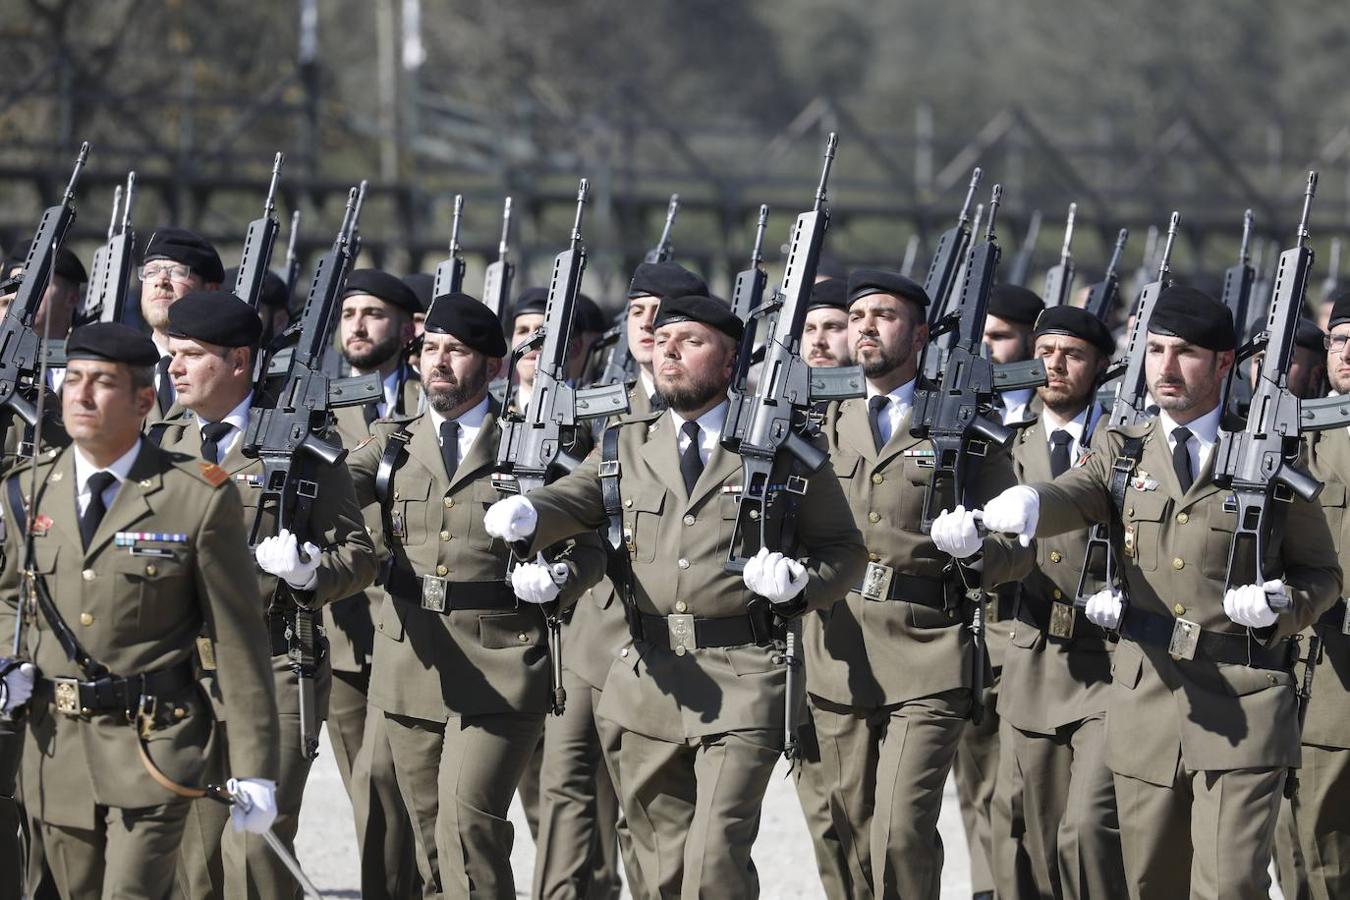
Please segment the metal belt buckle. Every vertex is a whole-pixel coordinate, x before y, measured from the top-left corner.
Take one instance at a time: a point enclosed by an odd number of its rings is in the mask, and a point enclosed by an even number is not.
[[[1342,634],[1350,635],[1350,602],[1345,602],[1345,612],[1342,623],[1341,630]]]
[[[1051,607],[1048,631],[1049,635],[1056,638],[1065,639],[1072,637],[1076,619],[1076,608],[1072,603],[1052,602]]]
[[[78,679],[65,677],[52,678],[54,693],[54,704],[58,712],[73,716],[79,716],[80,710]]]
[[[1169,654],[1176,660],[1190,660],[1194,658],[1197,651],[1201,628],[1197,623],[1183,618],[1178,618],[1174,626],[1168,649]]]
[[[695,630],[695,617],[691,614],[673,614],[666,616],[668,628],[670,646],[677,656],[683,656],[688,651],[697,649],[697,642]]]
[[[879,563],[869,562],[860,592],[861,596],[866,600],[875,601],[887,601],[890,596],[890,588],[893,577],[894,570],[890,567]]]
[[[440,577],[425,574],[422,578],[422,585],[421,608],[440,613],[444,613],[447,606],[446,598],[447,594],[447,580]]]

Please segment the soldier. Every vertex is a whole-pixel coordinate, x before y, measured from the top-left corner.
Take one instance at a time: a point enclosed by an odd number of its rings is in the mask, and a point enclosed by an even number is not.
[[[642,879],[633,892],[642,896],[758,896],[758,880],[749,851],[758,829],[762,797],[783,743],[784,672],[779,647],[782,621],[810,608],[827,608],[861,575],[863,549],[831,468],[812,475],[794,518],[799,547],[811,553],[802,562],[765,549],[748,562],[743,577],[725,571],[743,475],[741,460],[718,444],[741,324],[724,302],[701,295],[663,300],[655,316],[652,364],[655,385],[670,409],[622,419],[609,431],[611,452],[593,453],[581,468],[544,489],[495,504],[484,520],[490,533],[535,548],[607,524],[606,506],[619,510],[631,565],[623,595],[633,640],[610,652],[610,666],[595,714],[621,730],[610,768],[620,775],[621,796]]]
[[[232,809],[233,828],[264,831],[275,817],[278,725],[265,650],[267,638],[253,595],[236,575],[252,566],[238,491],[219,467],[156,448],[141,437],[142,421],[155,403],[153,375],[158,352],[151,340],[122,324],[106,323],[77,328],[67,344],[69,362],[62,393],[63,417],[74,446],[44,454],[37,468],[37,495],[29,499],[27,469],[4,484],[5,568],[0,580],[0,629],[11,634],[20,587],[26,529],[34,531],[32,567],[51,597],[28,622],[26,647],[38,672],[0,662],[9,697],[19,700],[31,689],[23,781],[28,814],[37,821],[62,897],[169,897],[189,802],[169,787],[203,783],[213,723],[210,704],[197,692],[191,660],[195,637],[208,625],[214,634],[220,696],[237,728],[228,755],[231,791],[252,802],[252,812]]]
[[[165,330],[169,310],[176,301],[191,292],[217,290],[224,281],[224,271],[219,255],[213,246],[199,235],[186,229],[162,227],[153,232],[147,244],[138,273],[141,281],[140,309],[143,320],[152,330],[151,338],[161,354],[155,370],[156,404],[147,417],[147,426],[167,418],[176,401],[172,380],[166,371],[172,359]]]
[[[515,895],[510,863],[512,830],[507,818],[509,803],[542,730],[549,703],[549,659],[540,604],[558,602],[565,606],[600,576],[604,555],[594,534],[551,554],[554,564],[520,563],[505,581],[509,549],[484,531],[483,511],[498,495],[491,478],[497,455],[499,406],[487,396],[487,385],[498,373],[506,348],[498,319],[479,301],[463,293],[438,296],[426,318],[422,362],[429,411],[408,420],[376,424],[371,438],[348,457],[361,501],[379,503],[389,555],[383,583],[387,596],[379,613],[370,691],[371,704],[383,711],[400,787],[413,822],[418,864],[428,889],[450,897]]]
[[[433,298],[435,276],[429,273],[413,273],[405,276],[400,280],[413,292],[417,299],[419,310],[412,315],[414,334],[406,352],[406,362],[415,372],[420,370],[420,348],[424,327],[426,312]]]
[[[1032,351],[1032,332],[1039,315],[1045,307],[1043,301],[1033,292],[1017,285],[999,284],[991,291],[983,339],[989,350],[990,359],[997,364],[1020,362],[1030,358]],[[1026,412],[1034,393],[1033,389],[1028,388],[1002,392],[998,397],[1005,423],[1016,423],[1031,418]]]
[[[833,462],[870,552],[866,577],[852,581],[846,598],[831,610],[809,617],[805,623],[806,684],[824,765],[831,774],[831,813],[849,860],[848,896],[937,897],[943,852],[937,824],[944,786],[972,705],[972,647],[956,587],[943,572],[949,560],[919,528],[933,451],[909,434],[909,418],[920,354],[928,336],[924,313],[929,300],[921,286],[895,272],[856,269],[849,277],[849,337],[853,359],[864,368],[868,398],[832,404],[824,424]],[[1020,576],[1030,564],[1030,554],[999,537],[984,541],[983,578],[986,587]],[[985,460],[976,494],[988,497],[1014,481],[1006,455]]]
[[[290,299],[285,281],[273,271],[265,271],[261,293],[258,301],[257,314],[262,324],[262,329],[259,345],[265,349],[270,346],[273,339],[283,333],[290,323],[289,303]],[[233,286],[237,280],[238,267],[231,267],[224,270],[222,284]]]
[[[532,337],[544,323],[548,297],[548,288],[532,287],[524,290],[518,297],[512,309],[509,342],[513,351]],[[527,408],[533,392],[534,377],[540,350],[534,349],[523,354],[517,362],[515,369],[518,381],[514,395],[514,404],[519,411]],[[586,356],[580,334],[574,326],[567,350],[568,371],[584,365]]]
[[[297,535],[276,526],[275,510],[267,510],[255,534],[268,536],[257,545],[259,611],[263,612],[270,631],[271,662],[281,726],[280,771],[276,833],[289,848],[297,830],[302,794],[312,761],[300,743],[299,688],[286,632],[293,627],[291,599],[312,609],[346,596],[373,581],[376,570],[374,550],[363,523],[345,465],[315,467],[311,476],[317,487],[310,514],[314,534],[302,544],[308,558],[300,560]],[[242,488],[244,525],[253,530],[260,503],[262,460],[246,458],[240,451],[254,403],[253,365],[262,326],[254,310],[227,290],[187,294],[170,307],[164,331],[174,358],[169,368],[182,413],[154,427],[161,447],[217,465]],[[299,888],[291,874],[261,841],[224,835],[222,853],[225,890],[228,896],[294,897]],[[319,719],[326,716],[331,675],[325,659],[314,676]],[[209,816],[217,807],[200,802],[206,857],[213,857]],[[202,653],[203,669],[211,673],[210,653]],[[235,728],[225,732],[233,741]],[[282,579],[290,589],[280,591]]]
[[[86,270],[77,256],[63,245],[56,254],[54,269],[32,326],[36,333],[57,340],[65,339],[72,326],[80,304],[80,289],[88,280]],[[0,282],[23,275],[31,243],[27,242],[17,248],[0,269]],[[15,295],[16,291],[0,289],[0,316],[4,315]]]
[[[1149,394],[1162,410],[1155,421],[1107,432],[1089,460],[1050,483],[1015,486],[985,506],[984,523],[990,529],[1019,535],[1022,540],[1080,530],[1095,521],[1112,524],[1115,555],[1128,587],[1129,609],[1118,590],[1102,590],[1088,601],[1086,615],[1097,625],[1122,628],[1107,705],[1106,763],[1113,773],[1126,875],[1132,897],[1265,897],[1279,799],[1289,768],[1298,764],[1300,754],[1290,637],[1312,623],[1334,602],[1342,584],[1328,523],[1318,507],[1295,498],[1288,506],[1287,536],[1264,562],[1265,571],[1283,573],[1263,584],[1224,588],[1236,515],[1211,477],[1224,378],[1232,364],[1236,336],[1226,307],[1196,289],[1174,286],[1163,291],[1153,309],[1144,353]]]
[[[414,415],[420,411],[422,399],[417,373],[404,361],[403,354],[415,335],[412,316],[422,309],[416,294],[397,277],[377,269],[357,269],[350,274],[345,286],[339,329],[342,355],[354,376],[378,371],[384,383],[383,399],[360,407],[347,407],[335,411],[339,429],[345,439],[364,434],[376,419]]]
[[[692,272],[673,262],[639,263],[630,282],[625,325],[629,342],[629,350],[639,369],[637,382],[629,388],[630,414],[636,416],[645,414],[660,406],[660,401],[656,399],[657,388],[654,373],[655,317],[662,300],[685,296],[707,295],[708,289],[704,281]]]
[[[806,362],[812,367],[835,367],[849,365],[847,295],[847,282],[840,279],[818,280],[813,287],[803,330],[802,345],[806,350]]]
[[[1015,620],[997,626],[1009,632],[998,699],[1000,755],[993,808],[1020,811],[1017,829],[995,817],[993,867],[999,898],[1124,897],[1126,892],[1111,774],[1105,765],[1105,700],[1110,678],[1111,643],[1106,632],[1075,614],[1073,604],[1086,551],[1085,531],[1037,541],[1037,566],[1017,587]],[[1018,433],[1013,449],[1014,469],[1019,483],[1046,481],[1087,460],[1092,435],[1102,412],[1093,402],[1098,381],[1116,345],[1104,323],[1081,308],[1062,306],[1043,311],[1033,332],[1034,356],[1045,361],[1049,383],[1037,390],[1038,417]]]

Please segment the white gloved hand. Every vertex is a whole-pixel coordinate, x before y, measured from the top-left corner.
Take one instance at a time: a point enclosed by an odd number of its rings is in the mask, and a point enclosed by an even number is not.
[[[762,547],[758,553],[747,561],[743,574],[743,583],[754,594],[764,597],[773,603],[784,603],[791,600],[804,589],[809,579],[809,574],[800,562],[786,557],[781,553]]]
[[[317,584],[317,572],[320,562],[320,549],[311,542],[306,542],[303,546],[309,562],[301,562],[297,537],[286,529],[281,529],[276,536],[270,537],[260,543],[255,552],[257,563],[261,570],[284,580],[295,590],[310,590]]]
[[[981,550],[983,541],[979,534],[973,512],[965,510],[964,506],[959,505],[949,513],[945,508],[933,522],[930,533],[930,537],[939,550],[957,559],[964,559],[973,555]]]
[[[8,672],[3,678],[4,690],[3,695],[4,701],[0,711],[7,714],[26,703],[30,698],[33,691],[36,669],[31,663],[24,662]],[[12,659],[0,659],[0,669],[8,666]]]
[[[527,603],[539,605],[553,602],[560,593],[561,586],[555,579],[552,568],[540,553],[534,563],[519,563],[512,572],[512,587],[517,597]]]
[[[1253,628],[1263,628],[1275,624],[1279,614],[1272,608],[1272,600],[1283,608],[1287,607],[1288,599],[1283,582],[1277,579],[1263,584],[1253,584],[1227,589],[1223,602],[1225,614],[1237,624]]]
[[[987,503],[983,511],[983,524],[988,531],[1016,535],[1023,547],[1028,547],[1034,537],[1039,515],[1039,496],[1033,488],[1023,485],[1017,485],[1007,489]]]
[[[532,536],[536,528],[538,519],[537,512],[526,497],[515,495],[497,501],[490,506],[484,515],[484,528],[491,536],[511,542],[526,540]]]
[[[1085,614],[1092,623],[1107,629],[1113,629],[1118,628],[1122,617],[1124,605],[1123,596],[1120,591],[1114,588],[1107,588],[1092,595],[1088,600],[1085,607]]]
[[[226,785],[228,792],[234,796],[235,800],[231,807],[231,819],[234,830],[260,834],[266,831],[271,827],[277,816],[276,791],[276,782],[266,779],[236,779],[230,778]]]

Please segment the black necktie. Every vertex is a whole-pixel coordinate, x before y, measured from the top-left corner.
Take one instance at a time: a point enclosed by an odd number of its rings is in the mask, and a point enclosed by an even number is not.
[[[159,410],[161,414],[167,413],[174,403],[175,398],[168,369],[172,360],[172,356],[162,356],[156,366],[157,382],[156,394]]]
[[[1073,439],[1071,434],[1061,429],[1056,429],[1050,435],[1051,445],[1050,461],[1052,477],[1057,477],[1070,468],[1070,446]]]
[[[700,427],[696,421],[688,421],[682,427],[682,431],[690,439],[680,458],[680,468],[686,489],[687,495],[691,496],[704,467],[700,452]]]
[[[1189,490],[1193,483],[1193,475],[1190,456],[1187,445],[1192,435],[1190,430],[1181,425],[1173,429],[1172,435],[1175,442],[1172,454],[1173,466],[1183,493]]]
[[[378,402],[372,402],[362,406],[363,417],[366,425],[369,426],[375,422],[379,417]]]
[[[441,441],[441,453],[448,478],[453,480],[458,464],[458,441],[460,426],[458,422],[446,420],[441,423],[439,430]]]
[[[214,422],[203,425],[201,429],[201,456],[206,461],[218,464],[220,460],[220,441],[231,432],[233,426],[226,422]]]
[[[876,395],[869,399],[868,403],[869,411],[869,420],[876,450],[879,452],[886,443],[881,431],[880,420],[883,411],[888,406],[890,399],[888,395]]]
[[[90,500],[80,521],[80,529],[83,547],[87,549],[106,512],[103,494],[117,479],[111,472],[99,471],[89,477],[86,484],[90,494]]]

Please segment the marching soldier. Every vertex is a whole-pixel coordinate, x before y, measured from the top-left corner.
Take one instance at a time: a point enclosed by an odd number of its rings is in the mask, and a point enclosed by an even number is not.
[[[1075,613],[1073,604],[1086,551],[1085,531],[1037,541],[1037,566],[1015,587],[1016,620],[995,626],[1012,633],[1005,654],[998,704],[1000,757],[995,787],[994,809],[1019,810],[1019,828],[1010,828],[995,815],[993,872],[999,898],[1123,898],[1126,893],[1112,778],[1104,763],[1106,694],[1110,681],[1111,644],[1106,632]],[[1050,382],[1037,390],[1038,417],[1019,432],[1012,451],[1018,483],[1045,482],[1086,461],[1100,410],[1093,402],[1097,383],[1116,346],[1107,326],[1083,309],[1062,305],[1042,312],[1033,333],[1035,357],[1044,360]]]
[[[498,445],[498,405],[487,396],[487,385],[498,373],[506,348],[499,322],[486,306],[466,294],[437,297],[426,321],[421,361],[428,411],[412,419],[376,424],[371,438],[352,453],[348,460],[363,504],[379,503],[389,555],[383,584],[387,596],[379,613],[370,691],[371,704],[383,711],[399,785],[412,818],[419,867],[428,889],[448,897],[515,895],[510,862],[512,830],[507,818],[510,801],[544,725],[550,691],[544,615],[534,606],[556,602],[566,606],[599,577],[604,561],[598,538],[591,534],[553,555],[554,564],[522,563],[505,579],[510,550],[484,530],[484,509],[499,496],[492,480]]]
[[[161,355],[155,369],[156,404],[147,417],[147,427],[168,416],[176,401],[172,380],[167,371],[172,358],[165,329],[167,325],[169,308],[180,298],[195,291],[210,291],[218,289],[224,280],[224,269],[216,249],[201,236],[186,229],[163,226],[152,233],[146,247],[138,273],[141,283],[140,309],[143,320],[152,329],[151,338]]]
[[[1086,614],[1096,625],[1121,628],[1107,703],[1106,763],[1113,773],[1126,875],[1132,897],[1265,897],[1277,811],[1287,772],[1300,761],[1291,638],[1329,609],[1341,589],[1341,575],[1326,518],[1317,506],[1295,499],[1288,506],[1287,537],[1264,563],[1265,571],[1283,573],[1267,583],[1224,588],[1236,513],[1211,479],[1223,381],[1232,365],[1236,340],[1230,314],[1223,305],[1195,289],[1173,286],[1162,292],[1153,310],[1144,351],[1149,394],[1162,410],[1155,421],[1107,432],[1089,460],[1050,483],[1013,487],[986,505],[983,523],[992,530],[1020,535],[1022,541],[1080,530],[1095,521],[1112,524],[1114,549],[1128,589],[1129,609],[1118,591],[1107,589],[1089,599]]]
[[[832,278],[817,281],[813,288],[803,330],[802,345],[806,353],[806,362],[813,367],[837,367],[849,364],[847,296],[847,284],[845,280]]]
[[[346,407],[334,411],[344,439],[366,433],[376,419],[415,415],[420,411],[422,399],[417,373],[404,361],[403,352],[416,335],[412,317],[422,309],[416,294],[396,276],[376,269],[357,269],[350,274],[345,285],[339,328],[342,355],[354,376],[378,371],[385,390],[381,399],[360,407]]]
[[[31,690],[23,779],[27,812],[37,823],[62,897],[169,897],[189,803],[177,790],[204,783],[212,734],[212,707],[197,690],[191,658],[203,627],[213,632],[220,696],[237,730],[228,755],[232,792],[251,801],[252,812],[233,808],[234,829],[266,830],[275,816],[278,728],[263,627],[253,594],[236,576],[252,566],[238,491],[223,469],[154,447],[140,435],[143,420],[155,403],[154,366],[159,355],[152,341],[124,325],[109,323],[76,328],[67,345],[69,361],[62,393],[63,416],[74,446],[45,454],[38,466],[36,497],[27,497],[27,470],[4,482],[5,568],[0,580],[0,630],[12,632],[25,560],[25,531],[33,530],[33,569],[39,581],[38,612],[28,612],[26,649],[37,670],[0,663],[8,696],[18,701]]]
[[[937,824],[945,782],[972,707],[973,650],[961,607],[963,592],[943,574],[949,560],[919,528],[933,451],[908,432],[919,356],[928,336],[924,313],[929,300],[921,286],[895,272],[856,269],[849,277],[849,336],[853,359],[864,368],[868,398],[832,404],[824,424],[834,466],[866,542],[870,560],[866,575],[853,581],[843,602],[805,621],[806,685],[824,764],[833,774],[831,806],[835,827],[849,858],[849,896],[937,897],[943,854]],[[975,543],[983,549],[982,576],[986,588],[1022,575],[1030,564],[1030,553],[999,537]],[[989,496],[1015,481],[1006,456],[985,459],[976,495]]]
[[[637,381],[629,390],[630,415],[641,416],[658,408],[662,402],[656,398],[657,388],[654,375],[655,319],[662,300],[686,296],[702,296],[708,294],[707,286],[700,277],[674,262],[644,263],[638,264],[630,283],[625,324],[629,342],[629,351],[639,368]]]
[[[302,544],[307,558],[301,559],[299,536],[277,528],[275,509],[266,511],[256,533],[267,536],[257,547],[259,611],[263,612],[270,632],[271,664],[281,724],[280,773],[276,833],[288,847],[294,843],[303,791],[312,761],[300,743],[299,684],[289,650],[288,629],[293,629],[289,598],[312,609],[346,596],[374,579],[376,567],[373,547],[363,524],[346,467],[340,464],[312,470],[316,488],[310,520],[315,525],[313,537]],[[240,451],[254,403],[253,364],[262,325],[251,307],[228,291],[191,292],[170,306],[165,330],[174,359],[168,368],[182,413],[153,428],[162,447],[216,465],[241,487],[244,525],[253,530],[260,505],[262,460],[246,458]],[[222,850],[225,893],[229,896],[295,897],[299,887],[289,872],[260,840],[240,840],[226,833]],[[319,720],[326,716],[331,673],[325,659],[314,675]],[[207,858],[214,857],[208,816],[218,807],[201,802]],[[211,672],[211,653],[202,652],[203,670]],[[234,739],[235,729],[226,726],[227,744]],[[290,590],[279,591],[283,579]]]
[[[984,344],[989,348],[990,359],[997,365],[1027,360],[1032,356],[1033,330],[1038,317],[1045,307],[1040,297],[1028,289],[1016,285],[1000,284],[994,286],[990,296],[983,339]],[[1028,407],[1035,393],[1032,388],[1000,392],[998,399],[1005,424],[1018,423],[1030,418]]]
[[[669,409],[621,419],[581,468],[544,489],[497,503],[484,519],[490,533],[534,548],[608,524],[608,509],[621,519],[629,560],[620,599],[625,605],[633,640],[609,651],[610,666],[595,714],[621,731],[610,767],[620,775],[621,794],[642,880],[633,891],[642,896],[757,896],[759,882],[750,856],[767,782],[782,748],[785,675],[779,645],[781,619],[831,605],[862,572],[862,546],[836,479],[828,466],[810,477],[794,519],[799,547],[810,553],[802,562],[766,549],[750,560],[742,577],[726,572],[743,472],[740,459],[718,444],[741,324],[725,303],[702,295],[664,299],[654,318],[653,385],[669,403]]]

